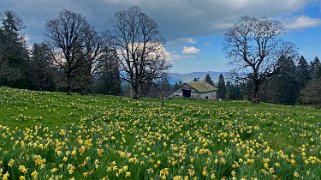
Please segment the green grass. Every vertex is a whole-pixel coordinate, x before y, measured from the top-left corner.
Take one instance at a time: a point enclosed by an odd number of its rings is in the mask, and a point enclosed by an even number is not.
[[[22,90],[0,87],[0,178],[7,172],[15,179],[19,177],[32,178],[32,172],[37,172],[38,178],[43,179],[55,178],[64,179],[74,178],[79,179],[116,179],[151,179],[197,177],[198,179],[245,178],[272,179],[276,178],[287,179],[299,178],[316,179],[321,178],[321,110],[309,107],[266,104],[253,105],[249,102],[197,101],[184,99],[166,100],[163,107],[159,100],[147,99],[135,101],[127,98],[101,95],[83,96],[77,94],[69,95],[62,93],[53,93]],[[26,167],[28,172],[24,172],[21,166]],[[15,163],[9,163],[12,158]]]

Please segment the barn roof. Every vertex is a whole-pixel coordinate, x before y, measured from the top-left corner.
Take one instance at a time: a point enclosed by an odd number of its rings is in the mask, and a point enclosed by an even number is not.
[[[187,84],[196,91],[202,93],[207,92],[211,92],[216,90],[216,88],[212,85],[204,81],[193,81],[191,82],[185,84]]]

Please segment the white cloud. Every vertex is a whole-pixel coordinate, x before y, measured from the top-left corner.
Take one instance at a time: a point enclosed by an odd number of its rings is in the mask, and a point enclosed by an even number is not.
[[[193,46],[188,46],[190,47],[185,46],[184,48],[183,46],[182,54],[196,54],[200,52],[201,50]]]
[[[186,46],[192,44],[196,44],[197,42],[198,41],[194,38],[188,37],[184,37],[186,38],[178,38],[174,40],[167,42],[167,46],[170,47],[181,48],[182,46]]]
[[[197,42],[196,39],[192,38],[181,38],[180,40],[187,43],[194,44]]]
[[[184,54],[178,53],[175,51],[166,51],[166,53],[167,61],[172,64],[175,64],[175,62],[181,60],[193,59],[196,57],[190,54]]]
[[[321,19],[317,18],[313,18],[306,16],[299,16],[301,17],[297,17],[294,21],[287,24],[286,27],[291,30],[300,29],[302,29],[312,27],[316,27],[321,25]]]
[[[186,58],[186,56],[176,53],[178,52],[173,51],[169,52],[167,50],[167,57],[168,61],[173,63],[174,61],[181,60]]]

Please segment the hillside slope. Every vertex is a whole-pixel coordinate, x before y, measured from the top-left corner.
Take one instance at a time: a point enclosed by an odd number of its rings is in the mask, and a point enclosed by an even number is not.
[[[321,176],[321,114],[320,110],[304,107],[284,106],[267,104],[253,105],[248,102],[219,102],[184,100],[174,100],[166,101],[164,106],[157,100],[148,99],[136,101],[132,101],[126,98],[99,95],[93,96],[82,96],[74,94],[70,96],[60,93],[38,92],[5,88],[0,88],[0,177],[9,176],[14,179],[21,177],[30,178],[39,177],[40,179],[57,178],[67,179],[71,178],[80,179],[149,179],[197,177],[198,179],[245,178],[255,177],[259,179],[272,179],[277,178],[286,179],[299,178],[316,179]]]

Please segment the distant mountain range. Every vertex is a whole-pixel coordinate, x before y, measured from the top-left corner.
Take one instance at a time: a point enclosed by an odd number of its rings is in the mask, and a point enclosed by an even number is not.
[[[175,73],[168,73],[168,79],[171,84],[175,84],[175,83],[180,81],[185,82],[189,82],[194,80],[194,78],[198,78],[203,81],[206,75],[206,74],[210,74],[211,77],[215,84],[216,82],[217,84],[220,73],[221,74],[223,74],[225,81],[231,78],[229,72],[217,72],[209,71],[207,72],[194,72],[185,74]]]

